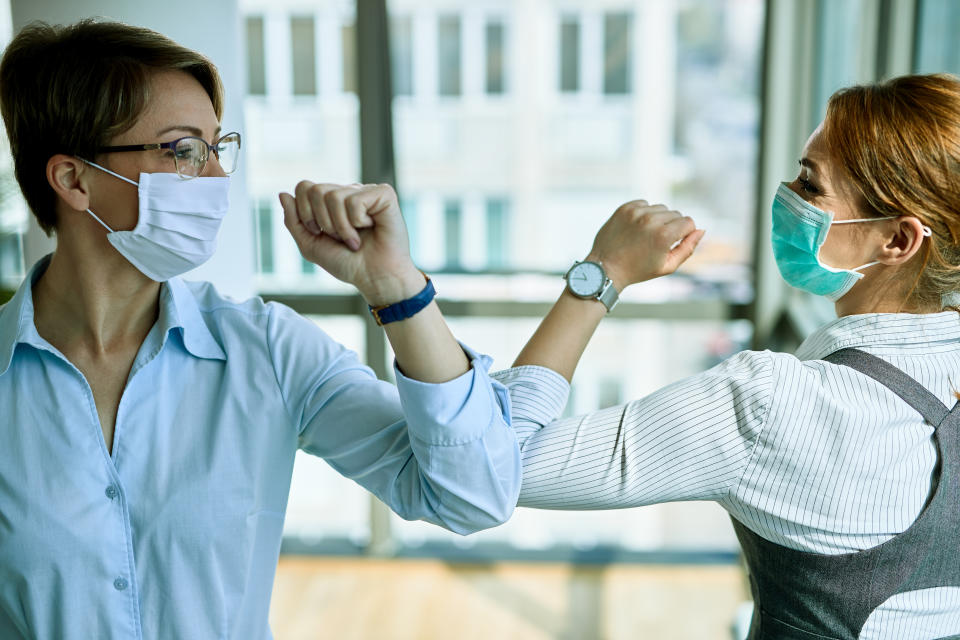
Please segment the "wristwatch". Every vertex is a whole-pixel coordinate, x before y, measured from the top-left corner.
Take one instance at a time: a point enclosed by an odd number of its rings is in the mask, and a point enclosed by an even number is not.
[[[567,284],[567,289],[574,295],[580,298],[587,299],[595,298],[604,304],[608,312],[614,308],[619,300],[619,295],[610,278],[608,278],[600,262],[586,261],[576,261],[564,276]]]

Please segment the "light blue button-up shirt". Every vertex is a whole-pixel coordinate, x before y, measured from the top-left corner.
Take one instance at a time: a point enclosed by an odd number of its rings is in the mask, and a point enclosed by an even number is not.
[[[296,449],[322,457],[339,472],[363,485],[404,518],[427,520],[462,534],[499,524],[510,516],[518,495],[521,475],[518,448],[510,423],[507,390],[488,376],[489,359],[468,353],[473,364],[470,372],[445,384],[428,384],[408,379],[397,370],[397,387],[381,381],[349,351],[289,308],[255,299],[239,303],[220,297],[211,285],[171,280],[161,288],[159,317],[137,354],[118,410],[112,454],[106,449],[92,393],[81,372],[36,332],[30,286],[46,266],[40,261],[9,303],[0,309],[0,638],[116,639],[123,638],[269,638],[268,609]]]

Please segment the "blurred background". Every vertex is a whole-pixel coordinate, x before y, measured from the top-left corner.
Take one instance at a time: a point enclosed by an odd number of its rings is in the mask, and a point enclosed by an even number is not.
[[[802,144],[822,117],[828,96],[839,87],[912,72],[960,72],[960,0],[356,0],[168,0],[161,4],[106,0],[4,0],[0,2],[0,39],[35,19],[61,24],[90,16],[106,16],[156,29],[212,58],[224,76],[228,99],[223,128],[243,131],[245,148],[217,256],[188,277],[212,280],[220,290],[239,298],[257,295],[289,304],[355,351],[385,380],[392,375],[387,344],[357,294],[301,258],[283,226],[277,195],[305,178],[327,182],[392,182],[399,194],[416,262],[435,279],[442,307],[459,339],[494,357],[494,368],[507,368],[563,286],[562,272],[588,252],[594,233],[620,203],[636,198],[665,203],[693,217],[708,232],[696,255],[676,275],[632,288],[597,333],[573,383],[568,416],[626,402],[709,367],[745,347],[790,350],[833,313],[832,305],[784,287],[767,247],[769,206],[779,181],[793,179]],[[314,638],[738,638],[749,615],[749,595],[729,519],[716,504],[686,503],[608,512],[554,512],[520,509],[507,525],[467,537],[394,517],[384,505],[316,459],[300,453],[295,469],[270,620],[277,639]],[[21,199],[6,147],[0,148],[0,302],[20,283],[28,266],[54,247],[33,222]]]

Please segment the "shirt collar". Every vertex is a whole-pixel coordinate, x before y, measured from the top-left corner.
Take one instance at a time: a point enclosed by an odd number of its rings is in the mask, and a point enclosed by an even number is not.
[[[960,340],[960,315],[955,310],[929,314],[883,313],[851,315],[836,319],[817,330],[806,339],[795,352],[799,360],[818,360],[842,348],[874,347],[873,351],[886,349],[898,352],[923,351],[938,345],[957,344]]]
[[[174,278],[163,284],[161,293],[159,325],[165,337],[172,328],[179,328],[184,346],[194,356],[200,358],[226,360],[226,355],[219,343],[215,340],[201,314],[196,298],[184,282],[178,278]]]
[[[226,354],[214,338],[202,317],[196,299],[185,283],[178,278],[173,278],[162,286],[158,324],[165,339],[171,329],[179,328],[184,346],[189,353],[199,358],[226,360]],[[34,307],[32,297],[32,287],[47,268],[51,255],[46,255],[34,265],[13,296],[0,310],[0,375],[6,372],[10,365],[16,346],[21,343],[30,345],[40,349],[50,350],[50,345],[37,333],[34,318]]]

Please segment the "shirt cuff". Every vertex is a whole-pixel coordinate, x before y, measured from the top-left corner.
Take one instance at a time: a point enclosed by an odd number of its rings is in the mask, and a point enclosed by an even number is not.
[[[560,417],[568,401],[570,389],[570,384],[564,377],[555,371],[546,367],[531,365],[524,365],[491,373],[492,379],[501,383],[509,389],[512,415],[515,420],[545,425]]]
[[[488,373],[492,360],[489,356],[477,353],[464,344],[460,343],[471,365],[471,369],[458,377],[443,383],[427,383],[406,377],[400,370],[394,359],[394,367],[401,404],[407,420],[409,435],[430,445],[456,446],[480,439],[493,421],[502,421],[510,425],[510,394],[504,386],[490,377]]]

